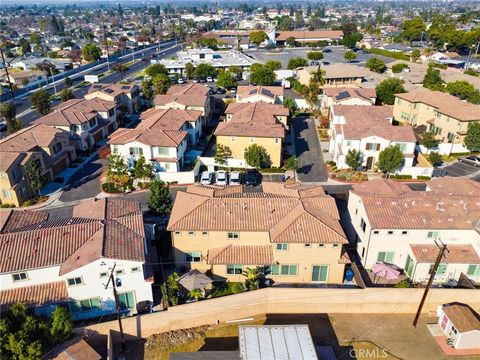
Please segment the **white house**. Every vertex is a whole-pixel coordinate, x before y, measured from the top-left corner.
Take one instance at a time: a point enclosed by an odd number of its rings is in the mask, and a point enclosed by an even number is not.
[[[381,179],[355,184],[349,194],[348,209],[351,220],[352,235],[356,238],[357,251],[365,268],[369,269],[377,262],[392,263],[405,270],[406,274],[415,282],[423,283],[428,280],[431,266],[435,261],[439,249],[434,242],[440,240],[451,250],[442,261],[434,281],[440,283],[458,280],[462,272],[474,282],[480,282],[480,185],[471,180],[458,178],[443,178],[434,181],[432,187],[427,191],[414,191],[404,183]],[[457,188],[454,194],[448,190],[453,187]]]
[[[284,94],[284,88],[281,86],[256,86],[242,85],[237,87],[236,101],[242,103],[250,103],[259,102],[259,101],[271,104],[283,104]]]
[[[480,319],[473,309],[472,309],[467,305],[459,303],[452,303],[440,306],[437,311],[438,320],[438,324],[441,328],[447,338],[447,343],[457,349],[480,349]]]
[[[110,136],[109,144],[113,153],[117,153],[123,156],[131,168],[140,156],[144,156],[147,162],[152,164],[155,172],[177,172],[181,171],[184,164],[184,156],[188,147],[196,144],[201,136],[202,132],[201,111],[173,109],[154,109],[152,108],[141,114],[141,123],[134,129],[118,129],[115,133]]]
[[[335,161],[338,169],[349,168],[345,162],[345,158],[349,150],[356,150],[361,152],[362,160],[362,165],[368,170],[374,170],[381,151],[391,145],[398,145],[405,156],[405,162],[404,166],[409,167],[413,166],[416,139],[413,131],[410,127],[392,126],[392,108],[385,106],[374,106],[360,105],[356,106],[344,105],[333,105],[330,109],[330,138],[329,151],[333,156],[333,161]]]
[[[108,198],[95,201],[90,201],[78,205],[74,208],[72,217],[63,219],[48,219],[48,214],[37,211],[10,211],[6,217],[2,217],[0,237],[2,248],[0,255],[0,279],[2,286],[0,293],[0,304],[5,307],[19,300],[36,309],[37,313],[43,314],[51,312],[58,305],[67,305],[74,321],[111,314],[116,310],[112,286],[106,287],[112,269],[122,311],[135,314],[138,305],[152,305],[151,272],[147,265],[148,247],[145,241],[145,236],[142,211],[139,203],[118,199]]]
[[[321,97],[321,106],[323,110],[328,110],[331,106],[336,105],[361,105],[368,106],[375,105],[376,99],[376,93],[375,89],[361,88],[325,88]]]

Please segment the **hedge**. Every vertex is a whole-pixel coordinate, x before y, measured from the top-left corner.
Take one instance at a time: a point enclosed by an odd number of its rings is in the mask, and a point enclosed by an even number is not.
[[[431,177],[429,176],[424,176],[421,175],[417,176],[417,179],[420,180],[431,180]]]
[[[410,175],[404,174],[406,175],[400,174],[396,174],[398,175],[390,175],[390,178],[395,179],[412,179],[412,175]]]
[[[410,57],[404,53],[391,51],[376,48],[372,48],[367,50],[370,53],[378,55],[395,59],[400,60],[409,61]]]
[[[107,182],[102,184],[102,190],[108,193],[120,193],[121,191],[117,188],[115,184],[110,182]]]

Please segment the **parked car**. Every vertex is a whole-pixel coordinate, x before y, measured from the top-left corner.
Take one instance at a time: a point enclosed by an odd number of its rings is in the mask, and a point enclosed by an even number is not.
[[[330,53],[333,51],[331,49],[327,48],[326,48],[322,51],[325,53]]]
[[[185,82],[183,78],[179,78],[178,80],[178,84],[184,84]]]
[[[208,81],[206,82],[210,82],[208,83],[213,82],[213,78],[210,76],[208,76],[206,80]]]
[[[1,122],[3,123],[0,123],[0,133],[2,132],[6,132],[8,128],[6,123],[5,122]]]
[[[233,86],[230,90],[231,95],[232,94],[236,94],[236,90],[238,90],[234,87]]]
[[[201,178],[200,183],[204,185],[209,185],[213,183],[214,181],[214,174],[208,171],[203,171],[201,175]]]
[[[245,185],[248,186],[258,186],[261,182],[261,174],[255,169],[250,169],[246,171],[245,176]]]
[[[223,88],[219,87],[217,87],[216,92],[218,94],[225,94],[226,92],[227,91]]]
[[[205,83],[206,81],[205,77],[199,77],[198,79],[200,83]]]
[[[230,179],[229,184],[232,185],[241,185],[242,181],[242,177],[240,172],[235,171],[230,173]]]
[[[177,84],[177,78],[174,76],[170,76],[170,80],[172,83],[173,84]]]
[[[197,78],[193,78],[192,81],[192,83],[198,83],[198,79]]]
[[[459,161],[462,162],[468,163],[473,165],[474,166],[480,166],[480,157],[476,156],[469,156],[465,157],[459,158]]]
[[[227,185],[228,183],[227,177],[227,173],[225,172],[226,171],[220,170],[216,172],[216,185]]]

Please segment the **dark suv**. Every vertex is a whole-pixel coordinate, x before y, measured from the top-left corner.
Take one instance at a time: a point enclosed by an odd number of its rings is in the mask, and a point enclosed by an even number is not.
[[[257,170],[253,169],[250,169],[246,171],[245,176],[245,185],[248,186],[258,186],[261,182],[261,175]]]

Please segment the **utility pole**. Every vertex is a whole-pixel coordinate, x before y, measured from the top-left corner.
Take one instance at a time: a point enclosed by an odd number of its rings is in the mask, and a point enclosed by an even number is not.
[[[120,331],[122,344],[122,349],[124,346],[125,342],[122,323],[121,319],[120,310],[120,306],[118,298],[114,276],[114,271],[116,266],[115,262],[114,265],[111,270],[110,273],[109,279],[105,287],[106,290],[111,282],[112,283],[114,299],[115,299],[116,313]]]
[[[51,73],[52,82],[54,89],[55,95],[57,95],[57,91],[54,78],[53,74],[52,69],[53,68],[49,67],[50,75]]]
[[[429,280],[427,284],[423,295],[416,314],[413,322],[413,326],[416,327],[423,307],[428,294],[430,288],[433,282],[438,267],[441,261],[444,256],[445,252],[449,252],[446,245],[444,244],[440,241],[440,246],[435,240],[435,243],[439,249],[439,253],[438,254],[435,262],[432,269]]]
[[[109,56],[108,41],[106,31],[106,27],[104,22],[103,13],[102,16],[102,25],[104,36],[105,43],[107,55],[107,67],[108,71],[110,71]]]
[[[12,99],[15,99],[15,96],[9,75],[8,69],[8,65],[5,59],[3,50],[0,45],[0,52],[1,56],[5,69],[7,80],[9,87],[10,93],[12,97]]]

